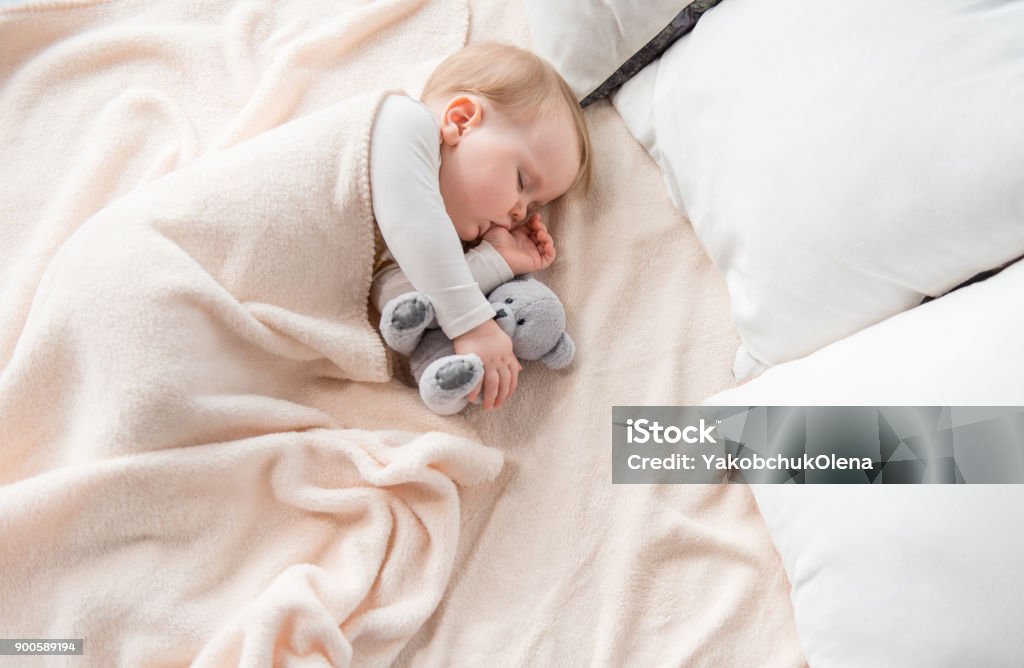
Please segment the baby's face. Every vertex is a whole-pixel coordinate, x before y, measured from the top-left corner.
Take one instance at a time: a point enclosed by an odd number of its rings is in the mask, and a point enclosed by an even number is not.
[[[462,241],[476,241],[493,226],[510,228],[526,220],[531,212],[566,193],[574,181],[579,167],[579,149],[574,124],[568,111],[526,122],[519,121],[472,96],[453,97],[440,111],[442,144],[441,149],[440,190],[448,213]]]

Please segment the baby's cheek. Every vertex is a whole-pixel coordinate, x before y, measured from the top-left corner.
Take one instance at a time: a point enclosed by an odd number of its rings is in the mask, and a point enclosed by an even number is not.
[[[481,178],[480,170],[475,162],[468,160],[461,160],[454,166],[453,175],[455,176],[450,185],[454,195],[463,201],[471,201],[476,199],[476,194],[482,186],[486,186],[485,182]]]
[[[515,169],[510,170],[506,165],[492,165],[485,172],[481,172],[480,192],[484,194],[490,205],[503,209],[511,208],[514,203],[515,195],[517,191]]]

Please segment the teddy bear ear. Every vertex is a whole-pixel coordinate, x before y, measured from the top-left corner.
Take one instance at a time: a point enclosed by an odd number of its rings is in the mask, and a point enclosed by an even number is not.
[[[541,357],[541,361],[550,368],[555,369],[561,369],[567,367],[571,362],[574,356],[575,350],[575,345],[569,334],[564,331],[553,349]]]

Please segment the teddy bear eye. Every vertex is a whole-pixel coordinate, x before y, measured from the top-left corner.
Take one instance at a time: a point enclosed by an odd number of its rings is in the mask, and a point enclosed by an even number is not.
[[[512,304],[514,300],[513,298],[509,297],[510,298],[506,298],[505,303],[508,304]]]
[[[519,326],[523,325],[526,321],[525,319],[519,319],[516,324]]]

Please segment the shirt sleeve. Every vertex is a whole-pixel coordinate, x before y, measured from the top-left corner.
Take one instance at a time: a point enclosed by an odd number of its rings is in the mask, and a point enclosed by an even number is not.
[[[386,98],[381,105],[372,134],[370,154],[370,170],[372,205],[379,229],[389,252],[415,290],[426,295],[433,304],[438,322],[447,337],[454,338],[494,317],[495,313],[471,274],[459,238],[445,209],[439,186],[440,151],[439,140],[440,132],[432,113],[426,106],[406,96],[393,95]]]
[[[514,277],[513,273],[504,259],[488,242],[484,241],[475,248],[471,249],[464,255],[471,273],[481,292],[486,295],[496,288]],[[397,265],[393,264],[381,270],[375,277],[372,292],[373,302],[378,311],[382,311],[385,304],[396,297],[416,289]]]

